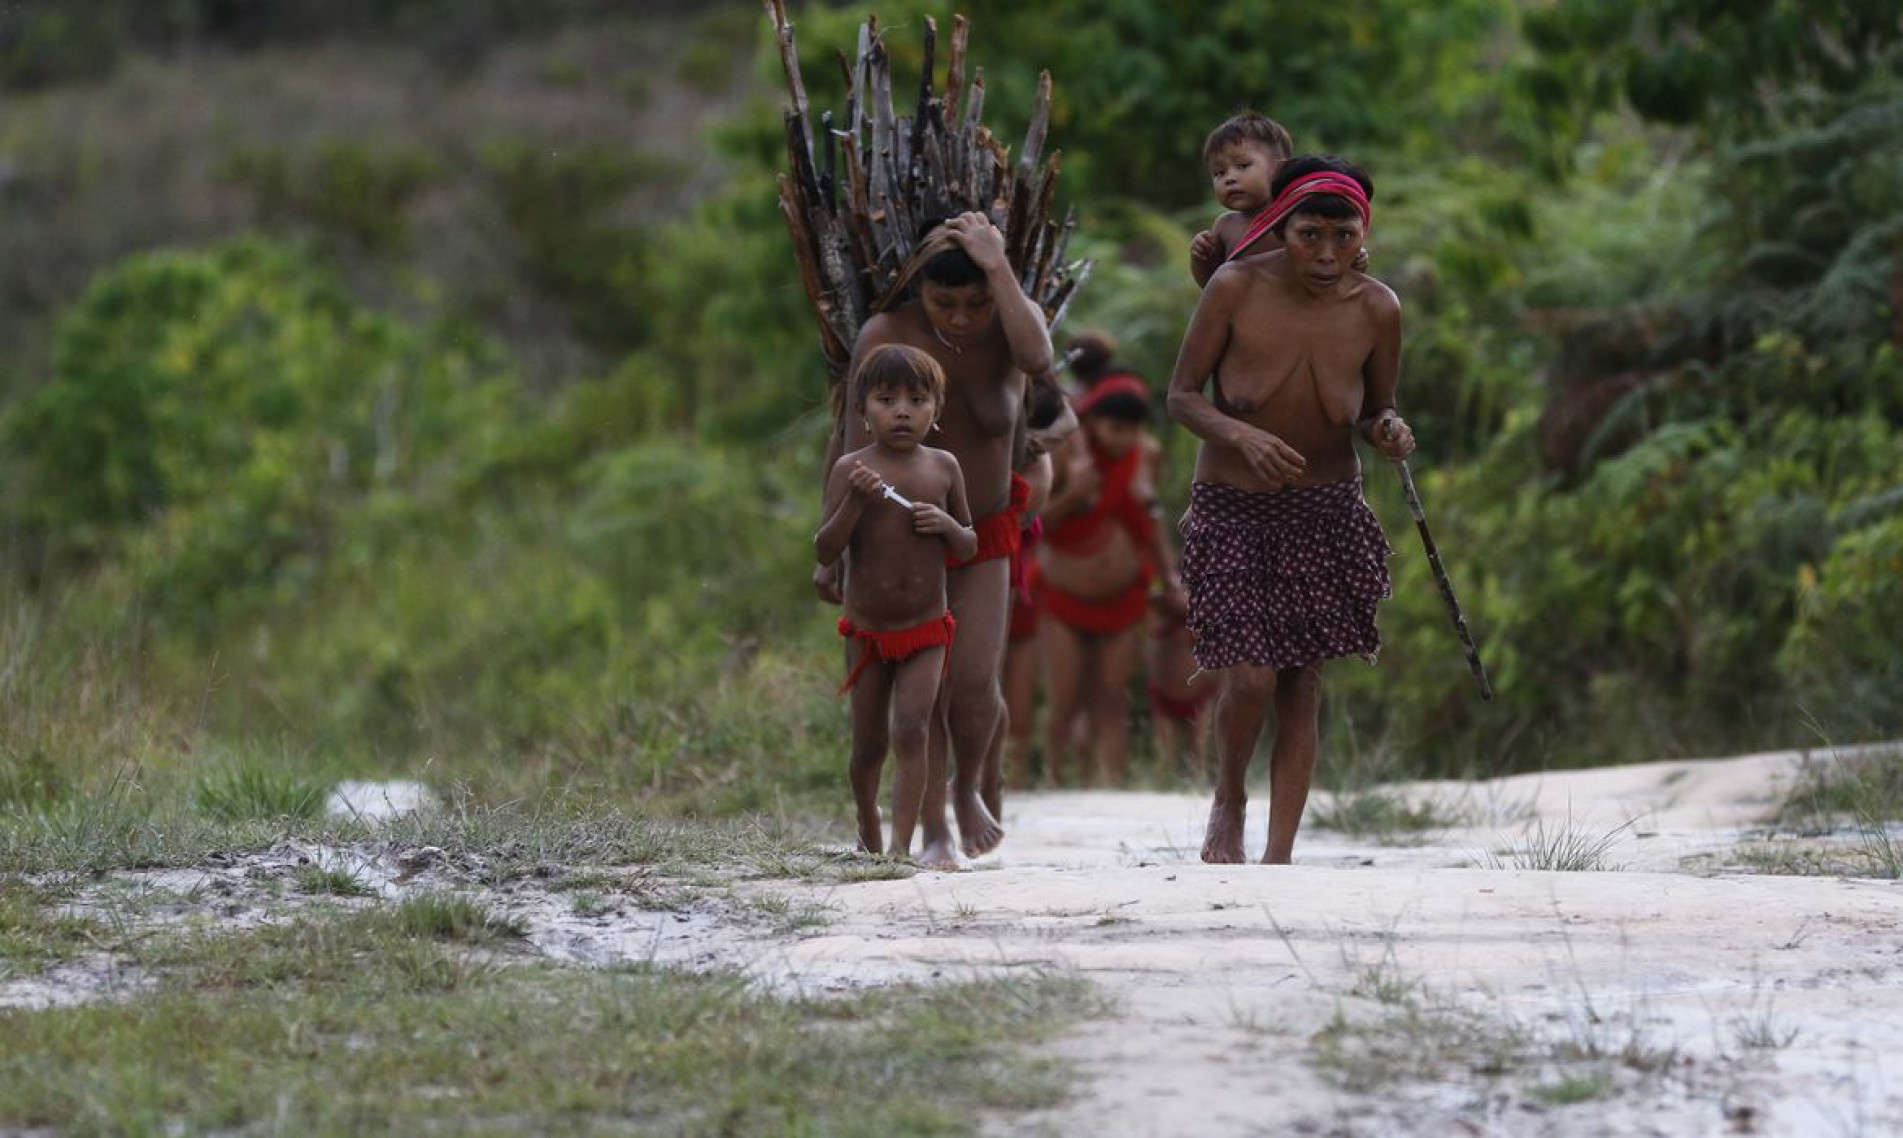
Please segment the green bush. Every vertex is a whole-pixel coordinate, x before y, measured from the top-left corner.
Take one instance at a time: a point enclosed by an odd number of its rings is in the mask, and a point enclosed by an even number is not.
[[[207,615],[263,586],[301,592],[336,545],[352,504],[380,495],[412,501],[453,492],[458,464],[481,454],[487,434],[502,428],[505,390],[493,377],[482,348],[411,329],[364,309],[303,255],[281,246],[245,240],[207,253],[151,253],[99,278],[65,324],[54,379],[5,416],[7,458],[30,479],[16,523],[43,535],[59,549],[93,555],[120,550],[143,577],[154,609]]]

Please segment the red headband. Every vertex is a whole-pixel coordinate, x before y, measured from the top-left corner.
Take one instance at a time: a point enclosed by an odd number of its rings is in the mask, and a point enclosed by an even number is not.
[[[1125,373],[1105,377],[1083,394],[1077,401],[1076,412],[1080,417],[1088,414],[1107,399],[1117,395],[1132,395],[1148,403],[1149,392],[1144,382],[1138,377]]]
[[[1297,209],[1301,202],[1310,197],[1328,195],[1345,198],[1356,208],[1365,229],[1371,225],[1371,206],[1365,191],[1353,177],[1331,171],[1320,171],[1295,179],[1254,219],[1245,233],[1238,241],[1228,259],[1232,261],[1264,234],[1280,224]]]

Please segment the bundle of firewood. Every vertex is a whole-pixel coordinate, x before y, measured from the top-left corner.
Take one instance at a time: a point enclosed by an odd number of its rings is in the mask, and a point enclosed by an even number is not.
[[[822,113],[817,147],[785,0],[764,0],[775,29],[792,100],[784,115],[791,173],[778,177],[780,202],[805,288],[819,324],[822,346],[833,384],[843,377],[857,333],[868,316],[897,302],[907,281],[903,273],[920,240],[920,223],[967,211],[984,212],[1004,234],[1011,266],[1027,296],[1037,303],[1054,329],[1093,268],[1090,260],[1065,261],[1065,250],[1076,223],[1074,208],[1059,222],[1050,218],[1061,150],[1038,168],[1051,112],[1051,76],[1041,72],[1033,113],[1016,162],[981,121],[986,93],[981,69],[965,88],[969,23],[955,15],[944,94],[934,89],[937,26],[925,18],[923,64],[916,109],[910,117],[894,116],[892,70],[875,15],[860,30],[855,59],[837,52],[847,90],[844,118]]]

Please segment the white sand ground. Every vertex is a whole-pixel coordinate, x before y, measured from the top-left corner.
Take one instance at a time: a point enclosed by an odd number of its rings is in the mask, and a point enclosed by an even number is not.
[[[516,881],[483,898],[528,923],[532,944],[550,957],[597,965],[629,960],[747,970],[775,989],[816,992],[909,981],[1060,970],[1091,980],[1111,1005],[1050,1048],[1082,1071],[1076,1095],[1060,1110],[991,1120],[994,1134],[1113,1135],[1903,1135],[1903,883],[1875,878],[1772,876],[1751,872],[1744,849],[1817,849],[1833,839],[1771,834],[1766,823],[1803,762],[1829,760],[1784,753],[1395,788],[1467,823],[1407,847],[1351,841],[1311,825],[1291,867],[1207,866],[1198,861],[1206,796],[1118,793],[1019,794],[1006,800],[1007,843],[965,871],[841,885],[765,879],[735,886],[741,904],[580,914],[571,895]],[[418,888],[470,888],[468,876],[418,850],[318,851],[289,845],[229,867],[139,875],[117,887],[169,891],[228,925],[273,918],[257,882],[293,872],[301,858],[341,860],[393,897]],[[0,988],[0,1004],[47,1005],[134,992],[148,980],[91,960]],[[1507,869],[1534,837],[1607,840],[1602,872]],[[1249,816],[1248,847],[1260,852],[1264,811],[1258,801]]]
[[[996,1120],[995,1133],[1202,1135],[1878,1135],[1903,1134],[1903,884],[1888,880],[1757,875],[1735,860],[1741,842],[1765,844],[1765,823],[1803,758],[1778,754],[1708,762],[1676,762],[1459,784],[1416,784],[1406,792],[1463,808],[1475,824],[1410,848],[1357,844],[1317,829],[1304,835],[1293,867],[1203,866],[1198,857],[1207,799],[1190,795],[1085,793],[1015,795],[1006,802],[1007,843],[969,871],[842,886],[761,886],[797,906],[822,907],[827,923],[798,935],[737,941],[681,923],[646,934],[646,952],[749,967],[771,983],[813,990],[1009,970],[1074,969],[1113,998],[1113,1016],[1082,1025],[1055,1049],[1081,1065],[1085,1081],[1070,1104],[1045,1116]],[[1604,872],[1553,872],[1496,868],[1538,831],[1612,838]],[[1359,1076],[1310,1062],[1337,1017],[1370,1026],[1354,1039],[1400,1051]],[[1503,1071],[1476,1074],[1487,1048],[1471,1042],[1445,1047],[1457,1024],[1509,1048]],[[550,949],[598,956],[616,953],[575,928],[551,935]],[[1249,846],[1262,848],[1261,803],[1250,815]]]

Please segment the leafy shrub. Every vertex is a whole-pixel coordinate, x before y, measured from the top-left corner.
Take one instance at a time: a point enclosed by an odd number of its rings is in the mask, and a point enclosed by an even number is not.
[[[326,558],[351,504],[372,496],[452,489],[458,446],[478,450],[485,431],[500,428],[498,388],[480,346],[434,338],[362,309],[331,279],[290,248],[246,240],[207,253],[159,253],[133,259],[98,280],[64,326],[55,377],[5,416],[4,437],[9,454],[31,477],[20,520],[70,552],[99,553],[122,548],[140,568],[157,608],[206,615],[270,582],[297,590]]]
[[[437,158],[421,151],[379,152],[348,140],[330,140],[319,145],[313,154],[293,156],[275,148],[240,151],[226,163],[224,178],[250,191],[258,217],[268,222],[300,221],[341,236],[373,251],[402,253],[409,244],[408,210],[417,197],[444,176]]]

